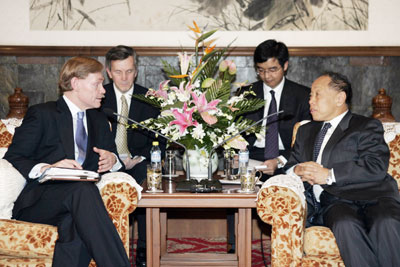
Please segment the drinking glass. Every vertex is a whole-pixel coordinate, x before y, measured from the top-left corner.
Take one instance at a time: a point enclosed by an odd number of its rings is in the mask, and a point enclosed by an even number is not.
[[[231,167],[232,163],[231,150],[224,150],[224,174],[226,179],[231,179]]]
[[[248,167],[240,173],[241,191],[246,193],[250,193],[255,192],[255,186],[257,182],[262,175],[262,173],[251,167]],[[255,174],[259,173],[258,174],[258,175]]]
[[[164,163],[164,175],[168,177],[170,178],[168,179],[172,179],[173,175],[174,177],[176,173],[176,168],[175,155],[173,150],[167,150],[166,153],[166,155]]]
[[[152,164],[147,164],[147,185],[148,189],[147,192],[163,192],[162,189],[162,185],[161,180],[162,182],[162,175],[161,170],[158,169],[152,166]]]

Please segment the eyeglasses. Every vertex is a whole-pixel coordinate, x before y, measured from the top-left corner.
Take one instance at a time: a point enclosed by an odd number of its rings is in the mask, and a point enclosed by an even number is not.
[[[266,69],[260,68],[256,68],[256,71],[257,75],[258,75],[262,76],[260,75],[271,74],[275,74],[283,68],[279,67],[273,67]]]

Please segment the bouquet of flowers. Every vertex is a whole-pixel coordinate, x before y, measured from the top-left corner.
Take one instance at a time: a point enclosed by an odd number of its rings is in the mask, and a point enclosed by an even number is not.
[[[157,118],[148,119],[142,123],[183,144],[190,150],[202,150],[207,159],[213,147],[254,123],[253,121],[242,117],[244,113],[250,112],[258,109],[264,105],[264,99],[247,97],[255,92],[248,91],[236,96],[231,96],[231,89],[236,73],[236,66],[232,60],[226,60],[225,54],[228,48],[218,49],[212,44],[214,40],[207,41],[217,30],[213,30],[203,33],[194,21],[194,27],[189,27],[195,34],[195,51],[192,56],[185,52],[178,53],[180,65],[180,69],[176,69],[167,62],[163,61],[164,71],[169,79],[161,82],[158,89],[150,89],[146,95],[135,95],[136,98],[159,108],[161,112]],[[247,142],[241,135],[228,141],[224,146],[225,149],[233,148],[238,149],[246,148]],[[261,126],[254,126],[246,133],[256,133],[261,130]]]

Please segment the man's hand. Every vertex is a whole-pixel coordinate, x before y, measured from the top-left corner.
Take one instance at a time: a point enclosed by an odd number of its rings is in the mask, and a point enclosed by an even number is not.
[[[128,157],[124,159],[123,162],[125,166],[126,170],[129,170],[133,168],[134,166],[142,161],[141,157],[137,157],[133,158]]]
[[[62,160],[50,165],[46,165],[41,168],[41,173],[42,173],[47,169],[53,167],[69,168],[78,169],[82,169],[82,167],[76,160],[68,159],[64,159]]]
[[[295,174],[301,177],[302,181],[307,182],[312,185],[317,184],[326,184],[328,175],[329,175],[329,169],[325,168],[321,165],[315,162],[311,161],[310,162],[306,162],[298,164],[295,168],[294,171]]]
[[[267,166],[267,169],[262,169],[263,173],[270,175],[273,175],[275,171],[277,168],[277,159],[275,158],[276,159],[272,159],[264,161],[265,162],[262,164]]]
[[[114,154],[106,150],[100,149],[99,149],[96,147],[93,148],[94,152],[95,152],[99,154],[99,163],[98,161],[99,168],[97,172],[100,173],[105,172],[109,170],[113,167],[116,162],[116,159]]]

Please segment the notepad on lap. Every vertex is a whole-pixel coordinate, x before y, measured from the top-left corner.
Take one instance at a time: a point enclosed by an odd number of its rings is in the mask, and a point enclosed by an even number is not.
[[[38,178],[39,183],[42,183],[48,181],[60,180],[63,181],[88,181],[95,182],[99,180],[101,176],[97,173],[92,171],[75,169],[67,168],[51,167],[53,168],[49,168]]]

